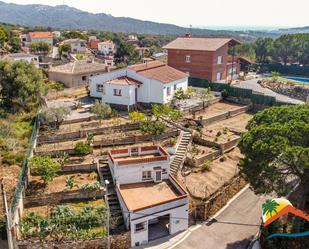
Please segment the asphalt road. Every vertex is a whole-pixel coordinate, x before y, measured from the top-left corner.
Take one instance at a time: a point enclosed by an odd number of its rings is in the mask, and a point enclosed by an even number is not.
[[[204,224],[199,228],[191,233],[185,240],[173,249],[246,249],[250,243],[251,239],[255,236],[259,229],[261,213],[262,210],[261,205],[267,197],[261,196],[257,196],[249,189],[247,189],[226,208],[216,219],[217,221],[211,224]]]

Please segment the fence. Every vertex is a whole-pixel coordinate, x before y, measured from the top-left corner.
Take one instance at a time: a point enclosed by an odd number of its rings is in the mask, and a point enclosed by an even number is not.
[[[223,83],[219,83],[209,82],[208,80],[190,77],[189,80],[189,85],[196,87],[208,88],[209,87],[214,91],[223,92],[221,91],[225,90],[229,96],[238,97],[236,98],[250,99],[253,105],[274,106],[282,105],[287,103],[285,103],[278,101],[277,101],[275,97],[258,94],[255,94],[252,89],[247,89],[239,88]]]
[[[16,213],[17,207],[21,205],[19,204],[22,202],[26,186],[28,183],[29,172],[28,167],[28,160],[33,154],[33,150],[36,145],[36,139],[39,127],[39,116],[37,113],[34,123],[28,149],[23,160],[22,164],[21,171],[15,191],[11,203],[10,210],[14,221],[14,217],[16,217]]]
[[[309,77],[309,66],[300,66],[296,65],[286,66],[278,64],[268,64],[266,65],[262,65],[261,67],[261,71],[264,72],[278,72],[281,74],[286,75],[305,76]]]

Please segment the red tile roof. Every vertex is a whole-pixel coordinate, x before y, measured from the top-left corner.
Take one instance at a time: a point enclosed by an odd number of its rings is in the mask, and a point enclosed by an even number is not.
[[[194,38],[182,37],[178,37],[178,38],[171,42],[162,48],[169,49],[192,50],[203,51],[215,51],[217,50],[228,43],[232,42],[238,44],[239,42],[233,39],[227,38]]]
[[[53,38],[53,36],[52,32],[29,32],[29,36],[32,38]]]
[[[124,77],[118,77],[118,78],[107,81],[106,83],[115,84],[120,84],[133,85],[137,85],[142,84],[142,83],[136,80],[126,76],[122,76]]]
[[[132,65],[127,68],[130,69],[141,75],[146,78],[149,78],[154,79],[163,83],[168,83],[181,79],[188,77],[189,76],[185,73],[169,66],[164,63],[160,61],[154,61],[150,62],[145,63]]]
[[[92,41],[88,43],[88,48],[93,49],[97,49],[98,47],[98,43],[99,45],[100,41]]]

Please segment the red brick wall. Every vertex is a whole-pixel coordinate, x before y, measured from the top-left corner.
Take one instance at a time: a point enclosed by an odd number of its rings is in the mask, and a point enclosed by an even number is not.
[[[189,72],[190,76],[195,77],[201,78],[205,78],[213,81],[216,80],[216,76],[217,72],[222,72],[222,79],[225,79],[226,74],[225,73],[225,69],[227,61],[228,44],[227,44],[214,52],[206,51],[181,50],[168,49],[168,65],[184,72]],[[222,60],[222,64],[218,65],[217,62],[217,56],[223,56]],[[185,58],[186,55],[190,55],[191,63],[186,63]]]

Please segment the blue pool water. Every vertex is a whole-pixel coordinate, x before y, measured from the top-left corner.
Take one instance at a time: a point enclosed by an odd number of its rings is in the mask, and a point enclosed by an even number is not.
[[[300,82],[305,83],[309,83],[309,78],[305,78],[295,77],[286,76],[282,76],[280,77],[285,78],[291,80]]]

